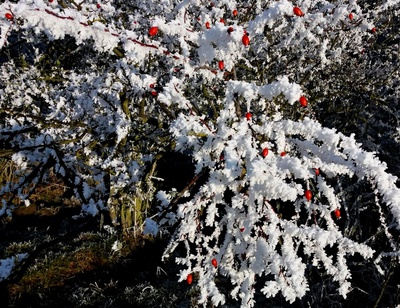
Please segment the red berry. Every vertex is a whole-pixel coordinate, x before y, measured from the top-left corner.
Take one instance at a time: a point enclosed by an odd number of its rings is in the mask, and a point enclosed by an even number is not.
[[[149,31],[149,35],[151,36],[155,36],[158,32],[158,27],[154,26],[150,28]]]
[[[214,267],[217,268],[218,264],[216,259],[214,257],[211,262]]]
[[[150,92],[153,97],[157,97],[158,95],[159,94],[155,91],[152,91]]]
[[[220,20],[221,23],[225,24],[225,21],[222,17]]]
[[[286,152],[284,151],[280,153],[280,157],[281,155],[282,157],[286,155]]]
[[[337,210],[334,210],[334,215],[338,220],[341,216],[341,213],[339,209],[335,209]]]
[[[233,32],[234,30],[234,28],[233,27],[229,27],[227,31],[228,33],[229,34]]]
[[[235,10],[233,10],[232,14],[234,14],[232,15],[236,17],[238,14],[238,12],[235,8]]]
[[[314,171],[315,171],[315,175],[318,176],[319,176],[320,172],[319,168],[315,168]]]
[[[223,62],[222,60],[218,62],[218,66],[221,71],[225,70],[224,69],[224,60]]]
[[[54,0],[49,0],[50,3],[54,2],[52,1]]]
[[[245,228],[243,227],[242,226],[239,230],[241,231],[239,232],[244,232]]]
[[[99,9],[101,8],[101,5],[99,3],[95,6]]]
[[[211,23],[207,21],[205,24],[206,28],[209,29],[211,28],[210,24]]]
[[[13,20],[13,15],[10,13],[6,13],[5,16],[5,18],[9,20]]]
[[[150,88],[154,88],[154,84],[150,84],[149,86]]]
[[[248,121],[250,121],[252,117],[252,114],[249,112],[247,112],[245,116]]]
[[[308,201],[310,201],[312,198],[312,192],[310,190],[306,190],[305,192],[305,196]]]
[[[352,13],[351,12],[348,16],[350,20],[353,20],[354,17]]]
[[[250,44],[250,40],[248,34],[247,36],[247,32],[244,36],[243,34],[242,41],[243,45],[248,46]]]
[[[293,11],[296,16],[304,16],[304,14],[300,8],[299,7],[295,7],[294,6]]]
[[[186,280],[189,285],[192,284],[193,279],[193,275],[192,274],[188,274],[187,279]]]
[[[308,103],[307,98],[305,96],[301,96],[299,100],[299,101],[301,105],[301,106],[306,107]]]
[[[262,156],[265,158],[268,154],[269,151],[268,148],[264,148],[262,152]]]
[[[371,30],[372,33],[376,33],[376,31],[377,31],[375,27],[374,26]]]

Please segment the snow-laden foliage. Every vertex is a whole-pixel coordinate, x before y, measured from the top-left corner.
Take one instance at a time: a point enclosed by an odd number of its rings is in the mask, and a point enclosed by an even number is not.
[[[347,137],[331,129],[323,128],[316,122],[308,118],[298,122],[279,118],[273,119],[262,115],[257,121],[235,117],[233,101],[227,101],[226,110],[218,119],[214,133],[210,134],[191,117],[181,117],[173,124],[173,131],[180,149],[192,148],[198,168],[206,168],[209,172],[208,180],[190,200],[179,205],[176,218],[181,223],[169,248],[174,249],[181,240],[191,253],[177,260],[189,268],[181,273],[181,279],[185,279],[189,272],[199,272],[199,286],[204,289],[202,301],[206,301],[206,294],[212,297],[215,303],[224,303],[224,297],[211,282],[217,273],[228,276],[234,287],[230,295],[241,298],[243,306],[252,304],[256,276],[265,276],[265,287],[261,290],[267,297],[274,296],[280,291],[287,300],[292,302],[298,297],[302,297],[309,288],[304,275],[306,267],[305,258],[315,266],[324,268],[338,283],[338,291],[345,297],[350,288],[349,278],[351,278],[345,256],[357,253],[366,258],[371,258],[374,252],[373,248],[344,236],[337,223],[348,209],[344,207],[344,196],[331,184],[343,177],[368,181],[379,198],[390,207],[397,229],[399,225],[400,190],[395,185],[396,177],[385,173],[386,166],[370,153],[362,151],[353,137]],[[196,135],[208,135],[200,139],[187,139],[188,127]],[[336,246],[336,261],[325,248]],[[214,269],[210,262],[214,257],[218,263],[218,270]],[[311,191],[312,197],[308,201],[306,191]],[[269,149],[266,156],[264,149]]]
[[[310,290],[310,266],[325,272],[344,298],[351,290],[351,257],[355,255],[363,260],[375,260],[378,271],[385,276],[387,269],[383,261],[389,259],[397,264],[400,252],[396,235],[400,227],[400,195],[396,177],[388,173],[376,153],[364,151],[357,136],[324,127],[316,120],[345,128],[359,122],[353,110],[360,110],[362,140],[376,148],[382,134],[398,149],[399,110],[392,107],[400,95],[398,37],[400,4],[395,0],[372,3],[365,1],[236,1],[232,0],[144,1],[71,1],[24,0],[3,2],[0,6],[1,79],[0,84],[0,157],[10,159],[19,167],[14,179],[2,183],[0,215],[10,215],[18,205],[28,206],[37,187],[48,180],[50,173],[58,176],[82,205],[82,211],[93,215],[108,210],[114,222],[129,227],[124,209],[131,208],[137,218],[147,202],[160,205],[159,225],[149,218],[140,219],[149,235],[168,228],[173,235],[164,257],[170,256],[178,246],[187,252],[176,259],[183,267],[179,279],[196,284],[200,289],[199,303],[223,304],[228,296],[239,300],[244,307],[255,305],[255,293],[261,291],[267,298],[279,296],[292,303]],[[182,191],[157,189],[157,162],[164,152],[178,151],[192,158],[196,176]],[[370,124],[367,118],[380,107],[394,118],[389,121]],[[371,213],[377,227],[363,226],[363,212]],[[218,282],[228,280],[229,291]],[[370,133],[384,127],[386,131],[375,134]],[[381,155],[389,158],[388,151],[382,149]]]

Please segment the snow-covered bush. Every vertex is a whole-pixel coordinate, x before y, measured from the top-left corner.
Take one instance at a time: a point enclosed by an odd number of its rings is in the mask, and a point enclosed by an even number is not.
[[[47,180],[50,172],[57,174],[81,202],[83,212],[95,215],[100,211],[109,211],[112,218],[125,228],[145,221],[145,217],[138,218],[151,204],[160,206],[159,227],[175,226],[165,257],[181,246],[187,253],[176,260],[183,266],[179,279],[196,284],[200,290],[199,303],[223,304],[228,296],[240,300],[242,306],[254,306],[257,287],[268,298],[281,294],[289,303],[303,297],[310,288],[310,267],[315,267],[329,275],[343,298],[351,291],[350,257],[354,255],[374,261],[380,274],[387,274],[385,259],[398,263],[399,247],[396,233],[400,226],[400,195],[396,177],[386,172],[386,165],[373,153],[364,151],[354,137],[320,125],[317,118],[331,125],[345,122],[351,108],[364,109],[367,116],[378,103],[391,110],[400,94],[398,51],[399,1],[389,1],[371,4],[367,1],[233,1],[117,1],[93,2],[25,0],[0,5],[1,25],[1,113],[0,131],[1,157],[10,157],[19,167],[17,180],[2,183],[0,215],[12,215],[12,210],[23,201],[27,206],[36,187]],[[157,162],[164,152],[174,150],[192,157],[196,175],[183,191],[157,191]],[[394,120],[374,127],[389,127],[384,135],[398,145],[398,112]],[[228,291],[217,284],[217,276],[226,280],[232,288]],[[364,213],[371,213],[376,225],[367,228]],[[370,130],[365,128],[363,137],[367,142]],[[148,218],[152,233],[158,228]]]

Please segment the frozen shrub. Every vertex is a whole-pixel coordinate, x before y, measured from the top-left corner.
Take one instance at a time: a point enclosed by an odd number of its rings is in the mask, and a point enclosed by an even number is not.
[[[1,157],[12,159],[19,167],[18,180],[2,183],[0,215],[12,216],[13,209],[24,201],[27,206],[36,187],[47,180],[50,170],[62,179],[81,203],[83,213],[94,215],[107,210],[115,224],[121,224],[123,229],[139,228],[144,221],[153,234],[169,225],[175,225],[166,258],[180,245],[187,254],[176,258],[183,268],[179,279],[198,285],[200,292],[199,303],[223,304],[228,296],[240,301],[242,306],[255,306],[256,285],[267,298],[280,294],[290,303],[306,295],[311,285],[305,270],[314,266],[330,276],[339,294],[345,298],[351,289],[350,255],[374,261],[380,274],[387,274],[387,259],[397,264],[399,252],[397,237],[400,215],[400,195],[396,177],[386,172],[386,164],[381,162],[375,153],[364,151],[355,136],[324,127],[316,119],[320,117],[329,124],[344,123],[343,117],[350,114],[350,108],[365,109],[365,115],[371,114],[371,106],[386,103],[390,111],[400,93],[398,79],[398,39],[394,37],[399,25],[399,1],[304,1],[295,4],[286,0],[270,1],[154,1],[60,2],[22,0],[18,2],[5,2],[0,5],[1,23],[0,143]],[[192,158],[196,176],[182,191],[157,191],[157,163],[163,153],[174,150]],[[390,127],[384,135],[398,143],[398,119],[375,127]],[[158,226],[145,215],[158,202],[160,213]],[[216,283],[216,276],[225,277],[232,287],[228,293]],[[370,228],[363,226],[362,212],[373,213],[370,218],[377,221]],[[366,127],[362,135],[367,142],[372,129]],[[388,77],[378,84],[375,79],[384,75]],[[378,47],[381,40],[388,42],[385,48]]]

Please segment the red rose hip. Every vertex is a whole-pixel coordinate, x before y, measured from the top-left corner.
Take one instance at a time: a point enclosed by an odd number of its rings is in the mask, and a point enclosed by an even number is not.
[[[304,14],[300,8],[299,7],[295,7],[293,8],[293,12],[296,16],[300,16],[300,17],[304,16]]]
[[[312,198],[312,192],[310,190],[306,190],[304,195],[307,200],[310,201]]]
[[[215,269],[216,267],[217,269],[218,264],[217,260],[214,258],[213,258],[211,262]]]
[[[189,285],[192,284],[193,279],[193,275],[192,274],[188,274],[187,279],[186,280]]]
[[[242,40],[243,45],[248,46],[250,44],[250,40],[248,34],[244,34],[246,35],[243,35]]]
[[[154,26],[149,29],[149,34],[150,36],[154,36],[157,35],[158,31],[158,27]]]
[[[299,101],[301,105],[301,106],[306,107],[308,103],[307,98],[305,96],[301,96],[299,100]]]

